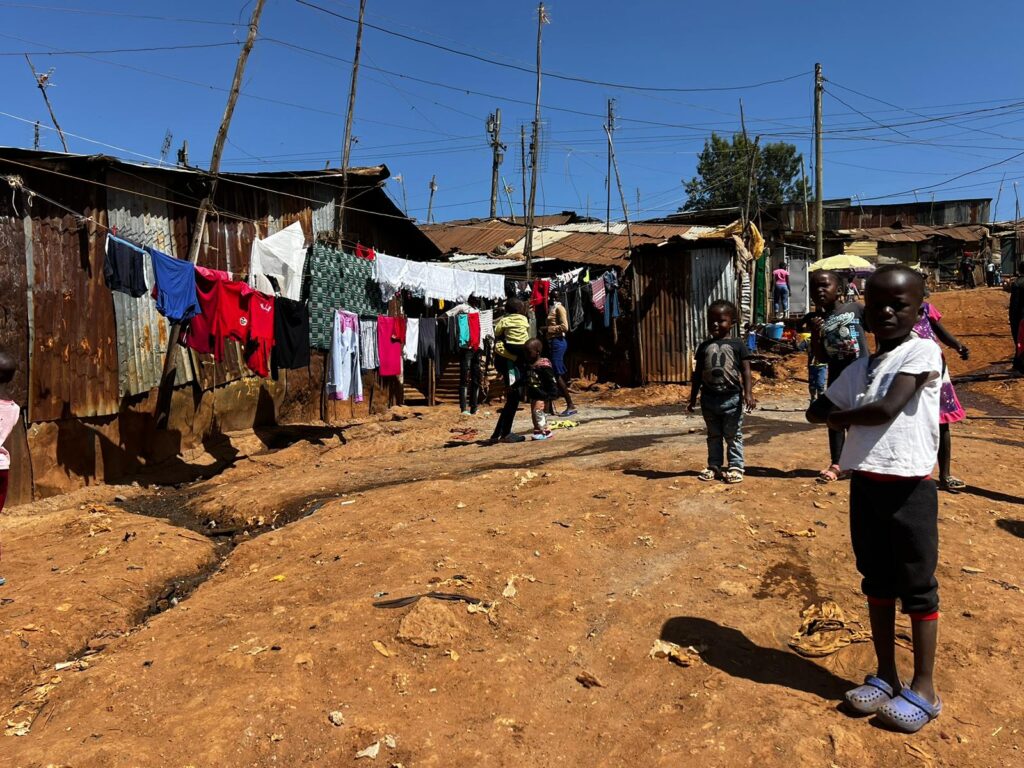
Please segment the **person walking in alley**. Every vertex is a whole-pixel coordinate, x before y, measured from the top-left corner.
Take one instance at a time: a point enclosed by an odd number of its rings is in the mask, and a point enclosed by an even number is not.
[[[900,731],[914,733],[939,716],[943,706],[934,685],[938,616],[938,499],[936,483],[931,477],[938,454],[942,356],[936,343],[914,336],[926,289],[920,275],[904,265],[889,265],[879,268],[867,282],[865,317],[879,347],[875,354],[855,360],[805,413],[809,422],[850,429],[841,457],[841,468],[853,472],[850,499],[851,541],[868,606],[877,667],[862,685],[846,692],[846,703],[860,714],[876,714],[882,724]],[[897,598],[911,620],[915,673],[909,685],[902,684],[895,656],[895,615]]]
[[[772,272],[773,280],[773,302],[776,319],[784,318],[788,316],[790,307],[790,296],[789,273],[785,266],[784,262],[780,261],[776,269]]]
[[[578,414],[568,387],[567,374],[565,359],[568,348],[567,335],[569,331],[569,322],[568,315],[564,302],[564,292],[561,288],[551,291],[552,304],[546,321],[546,334],[551,364],[555,377],[558,395],[565,399],[566,408],[558,415],[562,417],[569,417]]]
[[[749,348],[742,340],[731,337],[732,330],[738,319],[738,309],[731,301],[715,301],[707,310],[708,329],[711,337],[698,347],[688,412],[694,412],[699,396],[702,414],[706,423],[708,456],[707,466],[697,477],[707,482],[721,477],[726,483],[734,484],[743,482],[745,469],[742,431],[744,408],[748,413],[755,407],[749,358],[751,354]],[[723,449],[723,438],[727,447],[727,456]]]

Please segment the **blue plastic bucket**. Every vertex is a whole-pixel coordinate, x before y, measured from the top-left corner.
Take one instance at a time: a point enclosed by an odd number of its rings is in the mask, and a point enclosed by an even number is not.
[[[784,329],[784,324],[780,323],[775,323],[766,325],[766,334],[770,339],[779,340],[782,338]]]

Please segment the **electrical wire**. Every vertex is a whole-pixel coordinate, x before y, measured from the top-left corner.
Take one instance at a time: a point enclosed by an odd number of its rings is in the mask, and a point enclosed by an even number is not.
[[[241,23],[201,19],[183,18],[136,14],[95,9],[71,8],[24,3],[0,2],[0,7],[62,12],[89,15],[128,18],[166,22],[190,23],[208,25],[237,27],[245,26]]]
[[[674,93],[717,92],[747,90],[791,81],[812,73],[802,72],[786,77],[751,84],[732,86],[680,88],[674,87],[643,86],[631,84],[614,83],[552,72],[542,72],[544,77],[602,87],[636,91]],[[532,68],[520,65],[503,62],[405,34],[370,23],[364,22],[364,26],[394,37],[481,62],[534,75],[536,71]],[[299,4],[352,23],[358,23],[358,20],[305,0],[294,0]]]
[[[102,54],[140,53],[183,50],[206,49],[241,45],[241,41],[231,41],[229,42],[194,44],[185,44],[165,46],[151,46],[140,48],[103,49],[91,50],[67,50],[0,52],[0,57],[45,56],[62,56],[69,55],[76,56]],[[20,40],[19,38],[0,33],[0,37],[11,39]]]

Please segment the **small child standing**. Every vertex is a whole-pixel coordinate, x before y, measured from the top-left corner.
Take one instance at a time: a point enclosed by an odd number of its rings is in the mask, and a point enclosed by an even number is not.
[[[708,466],[697,477],[706,482],[720,477],[727,483],[734,484],[743,482],[745,468],[742,429],[744,407],[749,413],[755,406],[752,391],[752,381],[749,362],[750,350],[744,341],[730,336],[739,314],[735,304],[727,301],[716,301],[709,306],[707,314],[710,338],[698,346],[688,411],[694,412],[700,394],[701,409],[707,428]],[[723,448],[723,437],[728,448],[728,465]]]
[[[921,276],[905,265],[890,265],[879,268],[869,279],[865,291],[865,321],[877,340],[878,352],[849,365],[807,412],[807,420],[837,429],[850,428],[839,463],[843,470],[852,471],[850,506],[851,539],[868,606],[873,641],[878,664],[876,673],[867,677],[864,684],[845,693],[847,703],[859,713],[876,713],[883,725],[913,733],[938,716],[943,705],[934,688],[934,667],[937,642],[938,584],[935,575],[938,556],[938,500],[936,484],[931,478],[938,452],[942,357],[936,343],[913,336],[926,290]],[[914,655],[914,676],[909,686],[902,685],[895,662],[895,609],[897,597],[911,619]]]
[[[546,427],[547,418],[545,411],[547,403],[558,395],[558,386],[554,369],[550,359],[541,356],[543,346],[539,339],[532,339],[526,344],[525,353],[527,367],[525,377],[527,396],[531,406],[531,414],[533,425],[533,440],[546,440],[552,436],[552,431]]]

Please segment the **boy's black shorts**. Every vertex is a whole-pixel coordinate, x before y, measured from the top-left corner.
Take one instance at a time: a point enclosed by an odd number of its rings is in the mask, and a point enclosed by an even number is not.
[[[938,583],[935,576],[938,556],[938,500],[936,484],[932,479],[910,479],[878,480],[860,473],[854,473],[851,482],[850,513],[851,537],[858,570],[863,577],[862,590],[867,597],[878,599],[900,599],[904,613],[929,614],[938,611]]]

